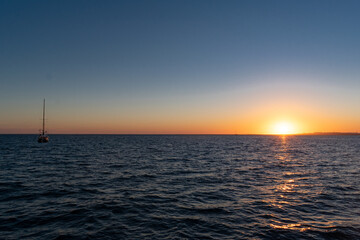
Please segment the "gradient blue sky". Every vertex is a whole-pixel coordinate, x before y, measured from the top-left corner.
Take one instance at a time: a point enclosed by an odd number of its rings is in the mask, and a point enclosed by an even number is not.
[[[264,124],[258,119],[282,117],[293,119],[306,115],[306,119],[295,119],[303,124],[301,131],[360,131],[360,1],[294,1],[290,0],[282,1],[116,1],[9,1],[1,0],[0,8],[0,133],[34,133],[41,127],[41,106],[43,97],[47,99],[47,114],[49,131],[55,133],[267,133],[264,126],[255,127],[253,123]]]

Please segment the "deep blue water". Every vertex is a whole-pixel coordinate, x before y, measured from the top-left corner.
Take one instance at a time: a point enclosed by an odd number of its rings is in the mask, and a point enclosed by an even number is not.
[[[360,239],[360,136],[181,136],[69,135],[52,135],[48,144],[37,144],[35,135],[0,135],[0,239]]]

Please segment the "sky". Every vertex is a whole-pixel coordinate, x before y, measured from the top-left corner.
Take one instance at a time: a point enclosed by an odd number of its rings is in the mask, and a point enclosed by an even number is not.
[[[83,0],[41,1],[1,0],[0,5],[0,133],[38,133],[42,123],[42,100],[46,97],[46,125],[49,133],[166,134],[264,134],[275,133],[275,126],[282,123],[290,124],[293,133],[310,132],[360,132],[360,1],[306,0],[273,0],[213,1],[209,0],[137,1]]]

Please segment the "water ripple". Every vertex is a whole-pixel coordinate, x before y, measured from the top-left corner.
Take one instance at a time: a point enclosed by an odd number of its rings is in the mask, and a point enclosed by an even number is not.
[[[0,135],[0,238],[7,239],[197,239],[360,239],[360,176],[360,138],[356,136],[291,136],[285,137],[265,136],[169,136],[81,135],[54,135],[49,144],[37,144],[35,135]]]

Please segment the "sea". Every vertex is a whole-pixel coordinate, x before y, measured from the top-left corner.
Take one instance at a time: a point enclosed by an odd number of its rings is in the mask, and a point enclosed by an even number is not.
[[[180,239],[360,239],[360,136],[257,136],[235,135],[51,135],[49,143],[37,143],[37,135],[0,135],[0,239]]]

